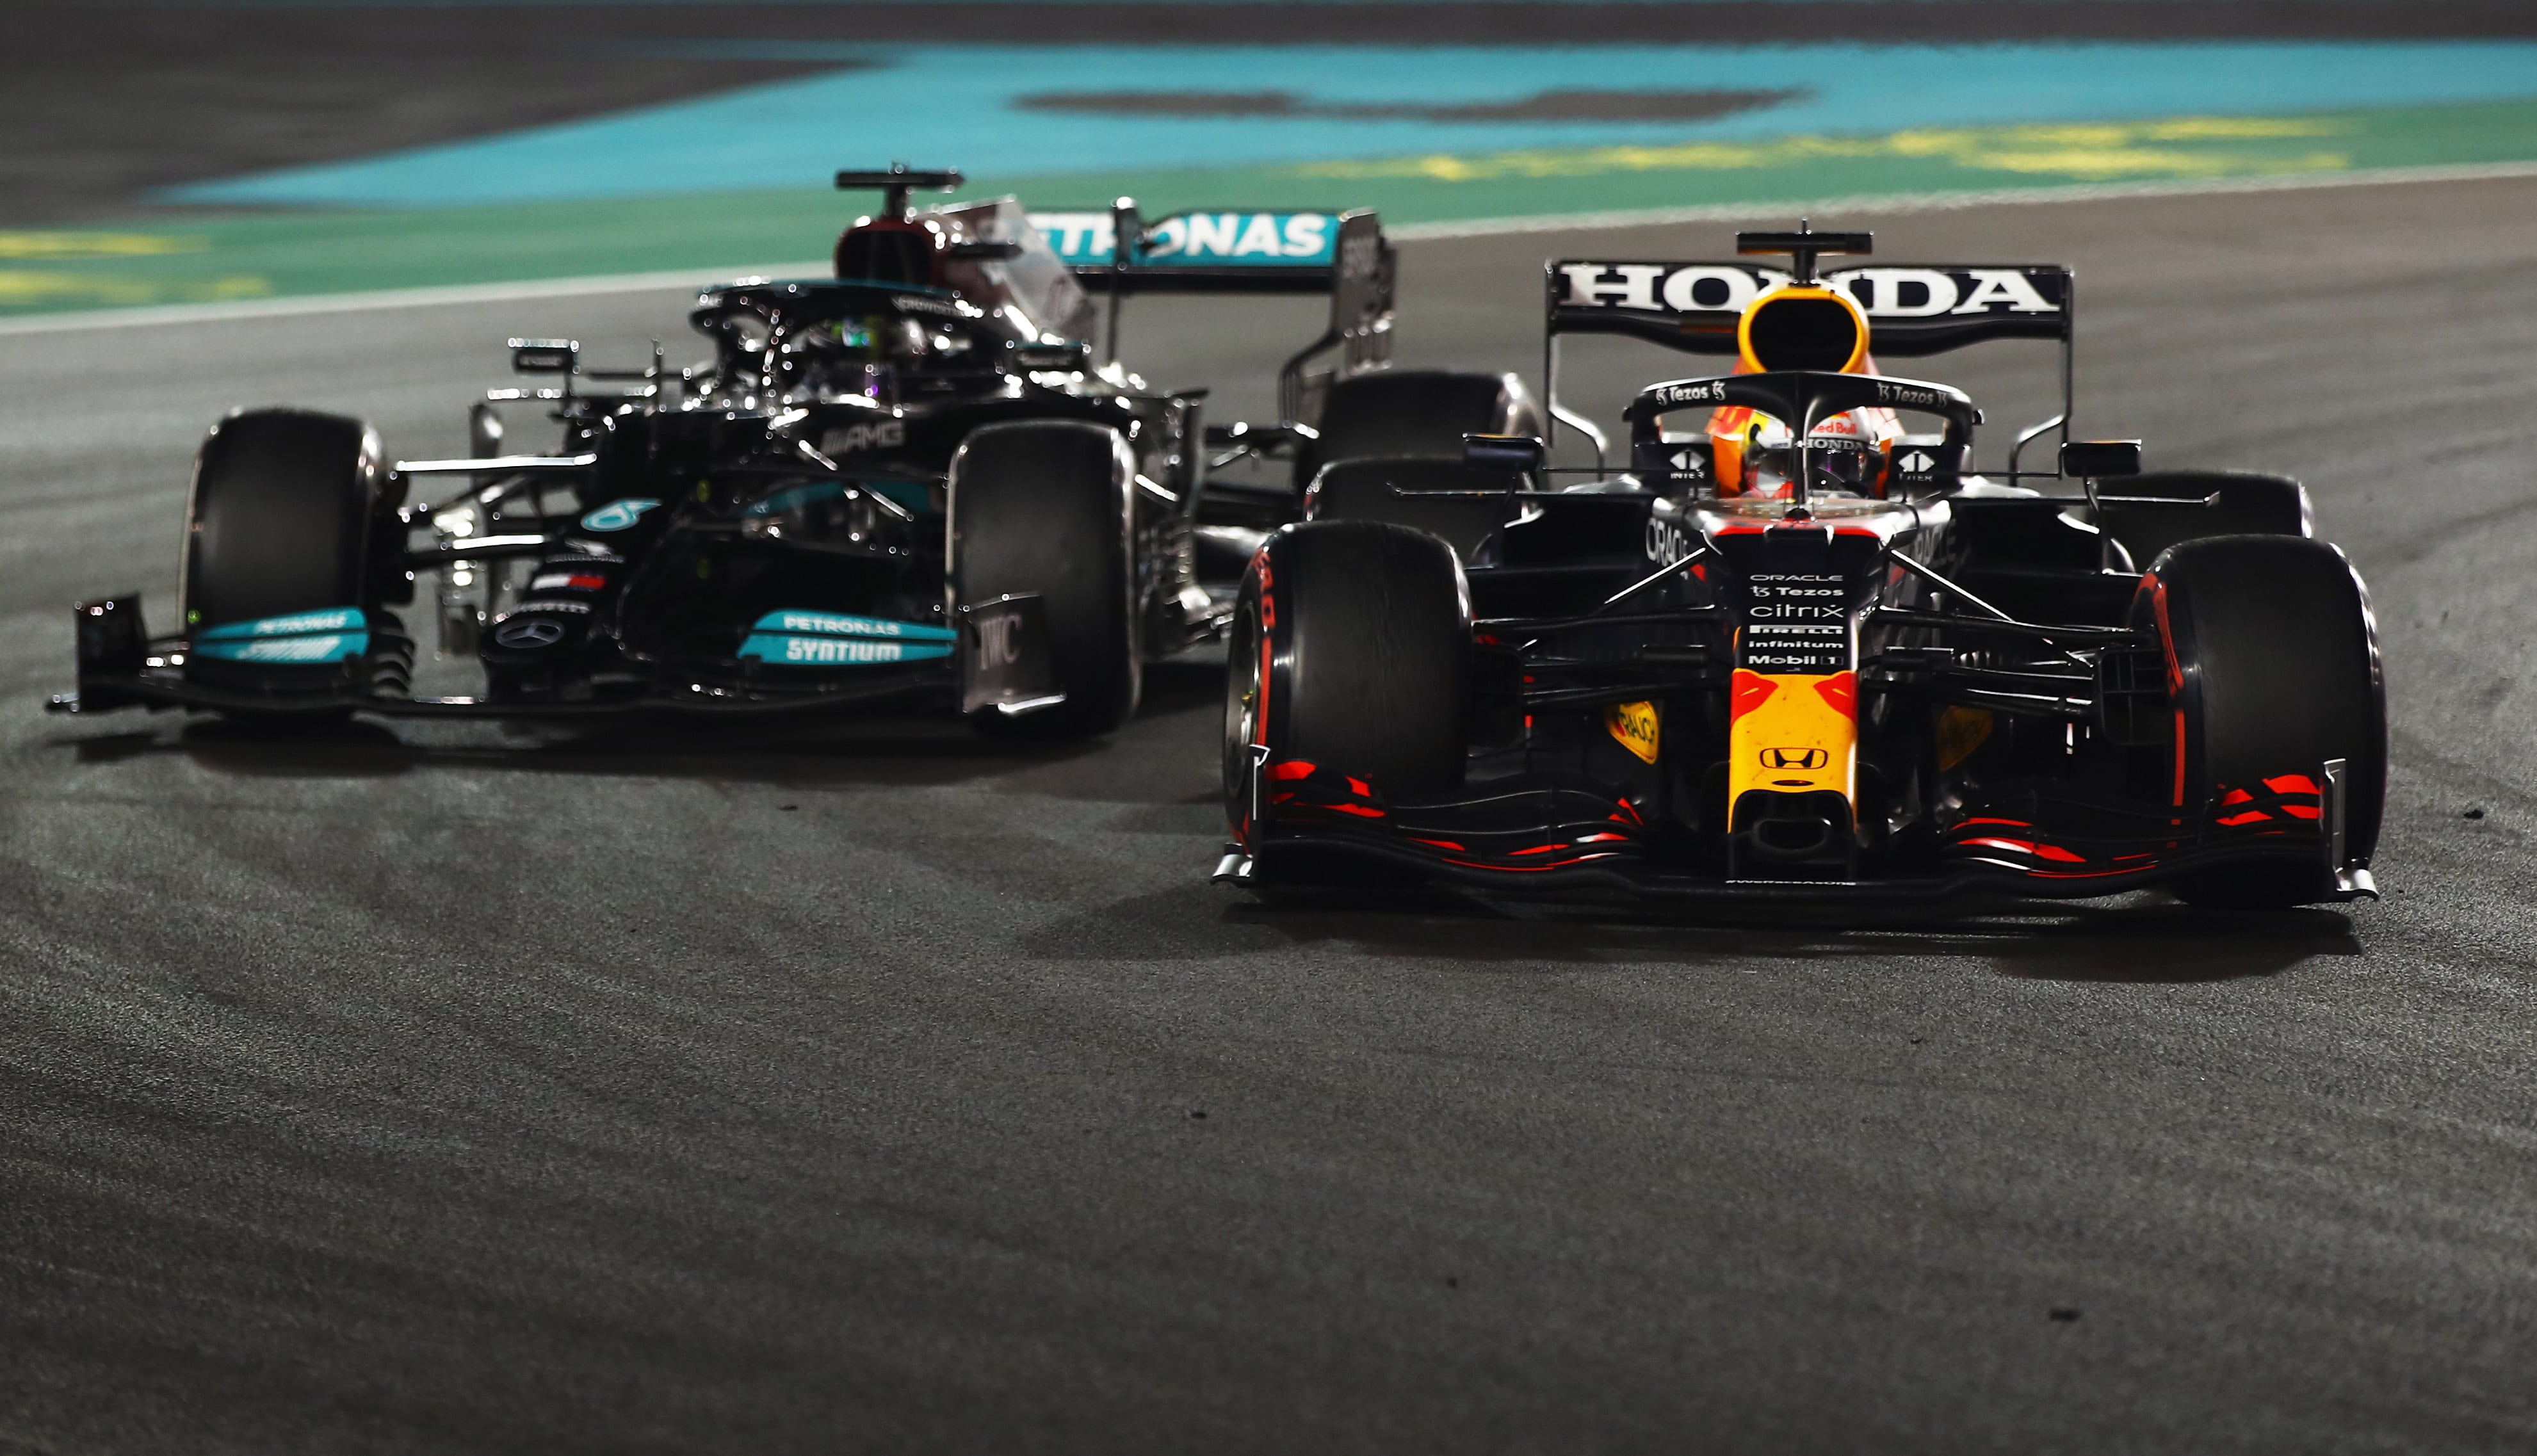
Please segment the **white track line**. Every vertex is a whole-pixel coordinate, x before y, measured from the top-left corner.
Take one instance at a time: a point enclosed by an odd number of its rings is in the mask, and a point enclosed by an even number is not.
[[[2537,177],[2537,161],[2375,169],[2283,176],[2099,184],[1895,195],[1861,195],[1401,224],[1386,229],[1394,239],[1412,241],[1784,217],[1791,213],[1853,210],[1899,214],[2007,205],[2028,205],[2177,196],[2200,196]],[[155,325],[161,326],[617,293],[699,285],[709,281],[747,276],[799,277],[819,275],[828,265],[821,261],[726,270],[700,269],[526,282],[383,290],[257,300],[98,310],[0,319],[0,337]]]
[[[103,328],[216,322],[627,292],[673,287],[692,290],[711,282],[751,276],[799,277],[822,274],[831,266],[825,260],[721,270],[695,269],[552,280],[409,288],[209,303],[165,305],[27,316],[0,320],[0,336],[83,331]]]
[[[1894,214],[1957,210],[1983,206],[2059,203],[2177,196],[2213,195],[2537,177],[2537,161],[2389,168],[2243,178],[2158,181],[1894,195],[1862,194],[1844,197],[1703,205],[1690,207],[1401,224],[1385,228],[1395,240],[1418,240],[1784,217],[1798,211],[1855,210]]]

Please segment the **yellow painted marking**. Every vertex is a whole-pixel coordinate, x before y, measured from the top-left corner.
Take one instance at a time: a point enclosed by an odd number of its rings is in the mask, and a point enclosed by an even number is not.
[[[94,231],[0,231],[0,259],[47,261],[159,256],[206,251],[209,245],[205,237]]]
[[[2309,117],[2181,117],[2150,122],[1908,129],[1879,137],[1803,135],[1752,142],[1713,142],[1511,151],[1475,156],[1437,155],[1371,160],[1335,160],[1297,167],[1301,175],[1355,180],[1405,178],[1464,181],[1657,170],[1742,170],[1790,165],[1812,160],[1892,158],[1937,158],[1971,169],[2105,180],[2150,176],[2199,177],[2292,174],[2345,170],[2353,164],[2348,154],[2320,150],[2292,156],[2226,149],[2180,150],[2173,144],[2278,141],[2330,137],[2349,130],[2346,121]]]
[[[1727,804],[1731,807],[1743,793],[1757,789],[1789,793],[1830,791],[1855,802],[1855,757],[1857,730],[1854,715],[1836,708],[1816,686],[1843,674],[1756,674],[1740,668],[1734,674],[1739,684],[1749,676],[1774,684],[1777,689],[1732,721],[1729,737]]]
[[[1659,741],[1659,717],[1658,707],[1652,702],[1640,701],[1613,705],[1606,710],[1605,723],[1611,736],[1644,762],[1653,765],[1658,762]]]
[[[270,296],[274,291],[270,279],[247,276],[189,281],[160,281],[30,270],[0,270],[0,307],[44,303],[96,303],[113,305],[220,301]]]
[[[1935,732],[1938,765],[1941,771],[1951,770],[1982,745],[1993,728],[1993,716],[1989,711],[1952,705],[1939,716]]]

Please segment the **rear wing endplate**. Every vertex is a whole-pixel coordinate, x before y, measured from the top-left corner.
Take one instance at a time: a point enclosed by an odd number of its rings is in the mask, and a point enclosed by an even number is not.
[[[2075,289],[2071,271],[2060,265],[1941,265],[1851,267],[1823,273],[1819,282],[1856,301],[1869,323],[1871,352],[1878,357],[1924,357],[1984,342],[2020,339],[2058,341],[2061,345],[2063,401],[2060,413],[2020,433],[2010,454],[2011,475],[2026,443],[2055,428],[2068,440],[2073,400]],[[1622,335],[1687,354],[1735,356],[1738,319],[1753,298],[1790,283],[1789,272],[1742,262],[1571,260],[1552,260],[1545,272],[1545,389],[1553,419],[1578,424],[1581,417],[1561,411],[1557,398],[1558,339],[1567,334]]]
[[[1398,262],[1373,211],[1183,212],[1145,222],[1130,199],[1109,209],[1034,211],[1029,219],[1086,291],[1110,297],[1106,358],[1117,358],[1120,304],[1131,294],[1330,294],[1331,323],[1325,334],[1287,360],[1279,375],[1281,416],[1289,423],[1304,421],[1328,382],[1389,362]],[[1334,355],[1323,369],[1312,366],[1326,355]],[[1116,246],[1122,236],[1134,240],[1125,251]]]

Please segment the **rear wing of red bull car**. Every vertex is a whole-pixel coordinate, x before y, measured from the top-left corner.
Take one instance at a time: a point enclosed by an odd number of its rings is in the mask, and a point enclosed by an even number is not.
[[[1120,306],[1132,294],[1329,294],[1333,304],[1327,331],[1287,360],[1278,374],[1280,413],[1288,422],[1305,418],[1310,398],[1331,380],[1382,364],[1391,356],[1397,269],[1394,251],[1372,211],[1188,211],[1147,222],[1131,199],[1105,209],[1032,210],[1030,221],[1086,291],[1109,296],[1106,357],[1117,357]]]
[[[1882,357],[1924,357],[1994,340],[2057,340],[2061,347],[2061,407],[2059,412],[2017,433],[2007,464],[2012,480],[2024,446],[2050,431],[2070,440],[2074,398],[2074,280],[2069,268],[2058,265],[1939,265],[1838,268],[1811,280],[1851,297],[1869,321],[1872,353]],[[1623,335],[1688,354],[1737,356],[1737,327],[1746,305],[1761,294],[1797,281],[1791,272],[1743,262],[1565,260],[1548,262],[1545,277],[1545,393],[1553,423],[1566,422],[1605,448],[1597,427],[1558,403],[1559,339],[1568,334]],[[1824,252],[1865,252],[1865,244],[1843,245],[1849,234],[1784,234],[1822,238]],[[1812,250],[1802,258],[1799,272],[1812,274]]]

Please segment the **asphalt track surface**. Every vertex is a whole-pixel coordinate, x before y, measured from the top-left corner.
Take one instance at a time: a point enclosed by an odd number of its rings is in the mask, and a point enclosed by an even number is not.
[[[188,452],[220,409],[285,399],[367,413],[408,456],[462,450],[461,408],[512,333],[573,333],[606,353],[677,319],[674,293],[9,338],[0,345],[0,1452],[1666,1451],[2506,1451],[2537,1444],[2537,934],[2528,841],[2537,820],[2537,514],[2526,409],[2537,381],[2537,182],[2500,182],[2025,207],[1868,220],[1887,258],[2066,259],[2082,278],[2084,427],[2150,437],[2153,463],[2269,467],[2301,475],[2374,587],[2392,679],[2396,762],[2376,906],[2228,918],[2159,901],[1871,922],[1695,923],[1442,901],[1268,907],[1211,886],[1217,677],[1167,673],[1139,721],[1101,747],[1014,752],[935,723],[879,723],[822,739],[531,737],[447,726],[277,742],[168,717],[48,718],[37,704],[67,681],[71,599],[139,585],[166,612]],[[1529,365],[1543,253],[1714,254],[1715,228],[1421,242],[1406,248],[1404,350],[1414,360]],[[1253,406],[1310,311],[1294,304],[1133,309],[1130,350],[1160,383],[1222,381]],[[1609,408],[1667,361],[1615,343],[1580,360],[1574,396]],[[1937,372],[2023,415],[2042,357],[2005,355]]]

